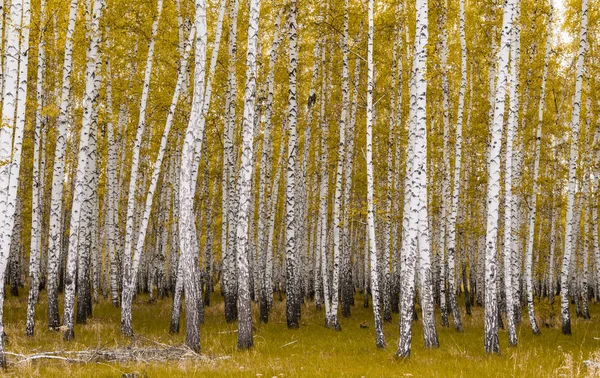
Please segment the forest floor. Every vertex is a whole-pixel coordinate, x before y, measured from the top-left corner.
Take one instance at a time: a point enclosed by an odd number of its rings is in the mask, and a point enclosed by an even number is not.
[[[118,363],[73,363],[57,360],[35,360],[13,365],[0,374],[9,377],[119,377],[127,373],[142,377],[341,377],[497,377],[516,376],[539,377],[581,377],[593,375],[582,363],[587,359],[600,360],[600,305],[591,304],[592,320],[573,318],[572,336],[563,336],[560,331],[559,304],[558,299],[552,308],[548,302],[539,303],[537,307],[542,335],[533,336],[524,311],[522,324],[518,327],[519,347],[508,348],[506,330],[500,330],[501,356],[487,355],[483,352],[483,308],[474,307],[472,316],[466,316],[462,306],[464,333],[456,333],[453,328],[441,328],[438,314],[439,349],[424,350],[421,321],[414,323],[412,357],[402,362],[394,357],[399,337],[397,314],[393,314],[393,321],[385,324],[386,348],[380,351],[375,347],[372,308],[363,308],[361,295],[357,295],[351,318],[340,318],[341,332],[323,328],[325,311],[316,311],[313,302],[303,306],[301,327],[295,331],[287,329],[285,321],[285,302],[276,301],[268,324],[258,323],[258,308],[254,307],[254,348],[249,351],[237,351],[237,324],[228,324],[224,321],[222,296],[215,294],[212,298],[213,304],[206,309],[206,321],[201,330],[202,354],[209,357],[202,360]],[[185,335],[185,316],[178,335],[168,334],[172,299],[166,298],[149,303],[147,295],[138,296],[133,306],[134,341],[120,335],[120,311],[104,299],[94,306],[93,315],[85,325],[75,325],[75,340],[65,343],[59,333],[47,330],[45,296],[41,297],[37,310],[36,335],[31,338],[24,336],[27,298],[26,292],[22,289],[19,297],[9,297],[5,303],[5,320],[8,352],[21,354],[106,348],[122,348],[132,344],[137,347],[162,344],[182,345]],[[9,362],[19,360],[9,354]]]

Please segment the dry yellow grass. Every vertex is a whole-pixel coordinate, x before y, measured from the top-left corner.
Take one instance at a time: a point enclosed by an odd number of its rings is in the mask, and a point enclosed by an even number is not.
[[[254,308],[255,319],[254,348],[249,351],[236,351],[236,324],[226,324],[223,315],[223,305],[219,295],[213,295],[214,305],[206,309],[206,321],[201,330],[203,355],[212,356],[231,356],[226,360],[198,361],[176,361],[144,364],[140,363],[121,364],[103,363],[76,364],[59,361],[35,361],[12,367],[2,373],[9,377],[118,377],[125,373],[136,373],[141,377],[337,377],[341,376],[354,377],[501,377],[512,376],[535,377],[580,377],[597,373],[584,367],[583,360],[590,358],[600,359],[600,305],[591,305],[592,320],[573,319],[573,336],[561,335],[558,322],[545,321],[549,327],[542,326],[542,336],[532,336],[526,318],[518,328],[519,344],[518,348],[508,348],[506,331],[500,330],[502,356],[490,356],[483,353],[483,316],[481,308],[473,308],[473,316],[463,315],[464,333],[457,333],[450,329],[437,326],[441,347],[435,350],[423,349],[421,322],[415,322],[411,360],[401,361],[394,358],[398,337],[397,314],[392,322],[385,325],[387,348],[381,351],[375,348],[371,309],[362,308],[362,297],[357,299],[351,318],[340,320],[342,332],[324,329],[324,314],[315,310],[312,302],[303,306],[302,324],[299,330],[288,330],[285,323],[285,302],[276,302],[268,325],[258,323],[258,310]],[[5,304],[6,330],[8,337],[7,352],[29,354],[42,351],[73,350],[102,347],[113,348],[131,345],[151,345],[153,340],[167,344],[182,344],[185,332],[173,336],[168,333],[171,305],[170,297],[149,304],[146,296],[140,296],[135,300],[133,320],[137,337],[132,340],[120,336],[120,313],[105,299],[94,307],[94,314],[87,324],[75,326],[75,341],[63,342],[60,334],[46,330],[45,297],[38,306],[36,334],[32,339],[24,336],[25,323],[26,295],[9,297]],[[540,317],[551,317],[558,309],[547,304],[540,304]],[[361,322],[370,325],[367,329],[360,328]]]

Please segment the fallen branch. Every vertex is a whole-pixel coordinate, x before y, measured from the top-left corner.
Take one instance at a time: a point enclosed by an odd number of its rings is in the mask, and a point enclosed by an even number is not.
[[[292,341],[281,346],[280,348],[283,348],[290,345],[294,344],[298,342],[298,340],[293,340],[295,341]]]
[[[6,352],[6,355],[17,358],[8,363],[16,365],[32,361],[45,359],[50,360],[59,360],[70,363],[92,363],[115,362],[119,363],[128,362],[144,362],[142,363],[155,362],[193,360],[209,361],[229,359],[229,356],[212,357],[198,354],[184,346],[171,346],[165,345],[165,347],[157,348],[145,347],[135,348],[103,349],[94,349],[78,351],[68,351],[44,352],[28,355]]]
[[[236,330],[225,331],[219,332],[217,333],[220,334],[225,334],[238,333],[238,332],[237,328]]]

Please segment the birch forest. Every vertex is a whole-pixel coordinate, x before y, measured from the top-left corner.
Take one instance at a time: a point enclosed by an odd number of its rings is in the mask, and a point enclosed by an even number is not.
[[[8,376],[229,376],[529,376],[600,377],[600,184],[600,0],[0,0],[0,93],[0,364]]]

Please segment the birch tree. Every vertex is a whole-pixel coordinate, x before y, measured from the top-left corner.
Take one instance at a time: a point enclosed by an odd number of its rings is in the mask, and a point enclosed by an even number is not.
[[[252,317],[250,305],[250,288],[248,262],[248,221],[250,210],[250,186],[253,169],[252,163],[253,159],[253,130],[256,95],[256,59],[258,40],[258,30],[260,6],[260,0],[250,0],[250,17],[248,27],[248,41],[246,65],[246,84],[244,100],[244,110],[242,134],[242,151],[239,177],[237,186],[239,198],[239,208],[237,216],[236,241],[236,248],[238,275],[238,349],[248,349],[253,346],[252,329]]]
[[[575,93],[573,99],[571,125],[571,135],[568,177],[567,207],[566,211],[565,230],[564,234],[565,238],[562,261],[561,278],[560,277],[561,289],[561,308],[562,330],[563,334],[571,334],[571,325],[569,307],[569,295],[574,296],[569,290],[568,283],[571,258],[575,243],[574,236],[574,228],[579,225],[573,215],[576,187],[577,176],[578,146],[580,122],[581,104],[581,96],[583,80],[583,69],[585,56],[587,47],[588,0],[582,0],[581,17],[581,26],[580,30],[578,55],[576,67],[576,80]]]
[[[519,89],[518,80],[518,52],[520,41],[520,29],[517,25],[519,19],[515,17],[513,21],[514,24],[511,33],[511,46],[509,67],[510,71],[509,90],[509,99],[510,103],[508,117],[506,137],[505,160],[505,190],[504,195],[506,204],[504,214],[504,241],[503,246],[504,268],[504,278],[506,305],[506,314],[508,330],[509,346],[517,346],[517,338],[513,302],[515,298],[512,281],[513,275],[511,262],[516,251],[513,251],[516,237],[512,234],[518,230],[517,224],[513,224],[513,210],[517,210],[513,205],[513,142],[515,134],[517,132],[519,101],[518,94]]]
[[[131,168],[128,197],[127,201],[125,245],[123,252],[123,282],[129,286],[133,280],[131,264],[132,264],[132,251],[134,240],[134,232],[135,210],[137,186],[137,178],[139,170],[140,151],[146,123],[146,111],[149,93],[155,46],[155,41],[162,12],[163,6],[163,0],[158,0],[157,5],[157,13],[153,21],[146,62],[139,112],[139,116],[131,161]],[[123,291],[121,307],[121,331],[124,336],[133,336],[133,331],[131,321],[131,305],[133,293],[129,288]]]
[[[297,13],[296,0],[291,0],[287,26],[288,31],[289,51],[288,73],[289,77],[288,118],[287,122],[288,142],[286,177],[286,194],[285,219],[286,223],[285,242],[286,260],[285,264],[286,276],[286,316],[288,328],[299,328],[300,302],[298,267],[298,254],[296,236],[298,217],[296,211],[296,177],[297,133],[297,70],[298,58],[297,35],[297,25],[296,21]],[[250,52],[248,58],[250,64]]]
[[[541,333],[537,325],[534,309],[532,283],[532,259],[536,217],[537,215],[537,198],[539,183],[539,170],[541,150],[542,128],[544,117],[546,89],[546,85],[551,48],[551,40],[553,25],[554,2],[551,0],[549,2],[550,7],[548,16],[547,37],[541,86],[540,99],[538,109],[538,114],[535,144],[535,157],[533,171],[533,184],[531,200],[531,207],[529,212],[528,227],[527,245],[525,267],[525,271],[527,287],[527,297],[528,311],[532,332],[537,335]],[[554,240],[551,236],[551,248],[554,248]],[[552,235],[554,231],[554,222],[552,222]],[[553,266],[553,257],[549,263]]]
[[[498,303],[496,286],[497,274],[497,247],[499,194],[500,184],[500,155],[505,108],[505,97],[508,83],[509,65],[509,57],[516,0],[507,0],[504,4],[500,46],[497,56],[497,83],[495,87],[493,121],[491,127],[491,137],[488,160],[487,209],[485,264],[485,326],[484,345],[486,353],[500,353],[498,335]]]
[[[78,253],[86,253],[79,250],[82,245],[79,232],[85,221],[82,217],[84,216],[82,209],[85,201],[89,200],[85,188],[85,181],[89,179],[89,172],[87,167],[95,157],[95,146],[88,146],[90,139],[97,137],[89,135],[95,132],[93,117],[97,82],[95,78],[99,73],[96,72],[100,41],[100,19],[104,5],[103,0],[95,0],[93,4],[91,19],[89,48],[87,53],[86,72],[86,80],[84,100],[84,111],[80,136],[77,161],[77,169],[74,184],[73,202],[71,206],[70,229],[68,244],[67,273],[65,292],[64,321],[65,331],[63,336],[66,341],[75,337],[73,323]],[[80,271],[79,275],[86,273]]]
[[[57,329],[60,325],[58,302],[59,269],[61,252],[62,221],[63,209],[63,195],[67,139],[67,127],[70,115],[71,77],[73,69],[73,37],[77,16],[78,0],[72,0],[69,9],[69,17],[66,31],[60,100],[60,108],[57,122],[58,128],[54,158],[54,166],[52,176],[52,186],[49,227],[48,268],[47,290],[48,296],[48,329]]]
[[[455,162],[453,176],[453,184],[449,218],[448,222],[447,257],[447,262],[449,269],[448,279],[451,307],[453,314],[454,324],[456,331],[462,331],[462,324],[460,314],[456,300],[454,284],[454,274],[453,270],[455,257],[456,243],[456,229],[459,198],[460,194],[461,170],[463,134],[464,105],[467,82],[467,54],[465,24],[465,7],[464,0],[460,0],[459,9],[459,28],[461,51],[461,79],[460,84],[456,125],[455,150]]]
[[[186,304],[186,345],[196,352],[200,351],[200,306],[202,299],[199,277],[199,267],[196,260],[198,254],[193,205],[193,200],[196,187],[192,187],[193,177],[193,163],[196,140],[200,140],[204,132],[197,127],[202,112],[204,95],[207,35],[206,18],[206,5],[204,0],[195,0],[195,18],[194,25],[195,29],[194,83],[193,87],[192,109],[185,135],[183,147],[181,152],[179,229],[180,236],[179,243],[181,254],[180,260]]]
[[[44,176],[42,176],[40,171],[42,146],[42,135],[45,131],[46,121],[46,116],[43,115],[44,101],[44,82],[46,65],[45,64],[45,48],[44,31],[43,26],[46,21],[46,0],[41,0],[40,5],[40,21],[38,51],[36,90],[36,106],[34,140],[34,150],[32,180],[32,224],[30,257],[29,274],[30,278],[27,310],[26,331],[26,336],[33,336],[34,332],[34,324],[35,306],[38,302],[39,294],[40,270],[40,262],[42,235],[42,220],[44,204],[43,201],[43,186]]]
[[[5,21],[5,33],[3,81],[2,126],[0,133],[0,161],[7,162],[0,167],[0,233],[0,293],[0,367],[6,367],[6,361],[4,349],[5,339],[3,310],[4,306],[5,288],[4,281],[9,255],[15,217],[22,145],[25,122],[25,102],[27,95],[27,78],[30,8],[30,4],[28,0],[19,1],[15,0],[10,4]]]
[[[372,133],[373,123],[373,101],[374,79],[373,52],[374,24],[374,0],[368,0],[368,35],[367,39],[368,43],[367,51],[367,103],[366,148],[367,190],[367,219],[368,249],[370,258],[371,268],[370,274],[371,278],[371,290],[373,297],[373,309],[375,325],[376,346],[383,349],[386,345],[383,331],[382,316],[379,303],[379,288],[377,264],[377,251],[375,231],[374,206],[374,186]]]

